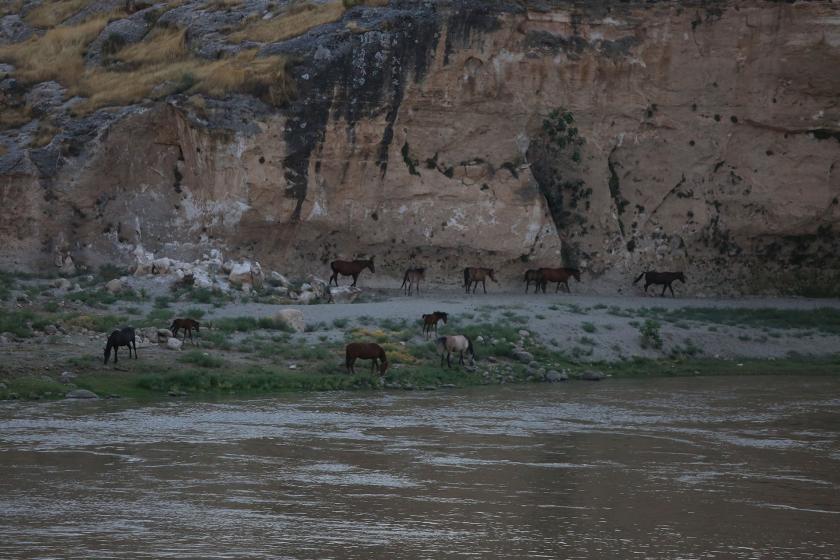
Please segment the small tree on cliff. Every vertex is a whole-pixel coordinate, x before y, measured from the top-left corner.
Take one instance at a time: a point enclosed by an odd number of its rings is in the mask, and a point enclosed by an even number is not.
[[[579,249],[577,243],[571,241],[575,234],[582,233],[586,222],[585,212],[589,210],[592,188],[587,188],[581,177],[582,147],[585,142],[576,125],[573,113],[563,108],[554,108],[542,121],[541,126],[527,154],[532,171],[547,202],[554,221],[563,241],[563,257],[565,266],[577,266]]]

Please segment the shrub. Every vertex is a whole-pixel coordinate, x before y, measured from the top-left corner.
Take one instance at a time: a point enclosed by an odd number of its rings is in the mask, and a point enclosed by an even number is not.
[[[582,323],[581,327],[583,331],[589,333],[593,333],[597,331],[596,327],[593,323],[589,322],[586,322]]]
[[[201,367],[210,368],[219,368],[224,365],[224,361],[221,359],[210,355],[204,352],[197,350],[193,350],[183,354],[178,359],[179,362],[193,364]]]
[[[646,319],[639,329],[641,336],[641,344],[642,348],[652,348],[658,350],[662,348],[663,343],[660,332],[661,326],[659,322],[651,319]]]

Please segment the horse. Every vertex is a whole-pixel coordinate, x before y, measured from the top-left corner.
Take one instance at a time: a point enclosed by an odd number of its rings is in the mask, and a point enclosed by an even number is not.
[[[448,314],[444,312],[436,311],[431,314],[422,314],[423,326],[423,331],[428,339],[431,333],[433,329],[436,336],[437,334],[437,324],[441,319],[445,325],[448,319]]]
[[[548,282],[557,282],[555,293],[558,293],[561,283],[565,286],[567,293],[570,293],[568,281],[570,277],[574,277],[580,283],[580,273],[578,269],[568,268],[540,268],[539,271],[542,277],[540,286],[542,289],[543,293],[546,293],[546,286]]]
[[[177,338],[177,334],[180,329],[184,329],[184,342],[186,339],[188,333],[191,340],[193,342],[192,330],[195,330],[198,334],[200,331],[200,326],[199,322],[190,318],[175,318],[169,328],[173,335],[173,336]]]
[[[528,293],[528,287],[532,281],[535,285],[535,293],[539,292],[539,288],[542,281],[542,275],[539,269],[530,269],[525,272],[524,279],[526,284],[526,288],[525,292]]]
[[[672,283],[677,280],[681,281],[682,283],[686,282],[685,277],[683,272],[667,272],[647,271],[639,275],[633,282],[634,286],[643,276],[645,279],[645,292],[647,295],[647,290],[650,285],[657,285],[661,284],[664,286],[660,297],[664,297],[666,289],[670,289],[673,297],[676,297],[672,287]]]
[[[384,349],[379,345],[375,343],[369,343],[355,342],[347,344],[345,352],[346,354],[346,359],[345,363],[348,374],[355,374],[354,365],[356,359],[368,359],[372,360],[372,368],[371,373],[375,372],[377,364],[379,365],[379,372],[380,376],[384,376],[389,365],[387,359]]]
[[[104,353],[104,363],[107,364],[109,359],[112,347],[114,352],[114,364],[118,363],[117,352],[119,346],[128,346],[129,358],[131,358],[132,344],[134,348],[134,358],[137,359],[137,355],[135,335],[135,330],[131,327],[123,327],[122,329],[112,331],[108,338]]]
[[[483,286],[484,293],[486,294],[486,278],[489,277],[493,282],[498,283],[495,277],[494,269],[477,267],[468,267],[464,269],[464,284],[466,289],[466,293],[470,293],[470,288],[474,282],[473,294],[476,291],[478,283],[481,282]]]
[[[425,278],[425,268],[410,268],[406,270],[401,288],[405,288],[407,295],[411,295],[412,285],[416,283],[416,290],[419,295],[419,282]]]
[[[443,367],[444,357],[445,352],[447,364],[451,369],[451,352],[460,352],[459,365],[464,365],[464,351],[468,352],[471,356],[473,363],[477,360],[472,342],[468,336],[462,335],[454,335],[452,336],[444,336],[437,338],[435,345],[437,349],[441,354],[441,367]]]
[[[373,258],[365,260],[355,260],[351,261],[337,260],[331,262],[330,266],[333,272],[329,282],[330,286],[334,280],[337,287],[338,285],[338,275],[349,276],[353,276],[353,281],[352,286],[355,286],[359,275],[365,268],[369,268],[373,274],[375,271]]]

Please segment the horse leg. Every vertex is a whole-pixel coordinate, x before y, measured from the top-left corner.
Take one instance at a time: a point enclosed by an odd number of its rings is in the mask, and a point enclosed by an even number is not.
[[[459,365],[463,366],[464,364],[464,360],[463,351],[461,351],[459,357]]]
[[[353,282],[351,286],[355,287],[359,274],[360,273],[355,273],[351,276],[353,277]]]
[[[331,277],[328,285],[332,285],[333,281],[335,281],[335,285],[338,286],[338,280],[337,282],[338,273],[337,271],[333,271],[333,273]]]
[[[450,369],[451,369],[451,351],[447,351],[447,364]]]
[[[564,283],[565,291],[568,293],[570,293],[570,288],[568,282],[569,281],[565,281]]]
[[[664,297],[667,287],[668,289],[668,285],[666,282],[663,286],[663,291],[662,289],[661,297]]]
[[[347,373],[350,374],[355,374],[353,366],[354,364],[355,358],[347,357],[346,360],[346,365]]]
[[[444,353],[441,353],[441,358],[440,367],[443,367],[444,361]]]
[[[486,277],[483,281],[482,279],[483,291],[485,295],[486,293]]]
[[[672,284],[669,282],[667,285],[670,290],[672,294],[672,297],[675,297],[675,294],[672,287]]]
[[[377,364],[377,359],[375,358],[374,357],[371,361],[372,366],[371,371],[372,376],[375,373]]]
[[[556,287],[555,293],[558,293],[559,291],[560,286],[560,282],[558,280]]]
[[[114,364],[116,365],[118,361],[118,346],[115,345],[114,348]]]

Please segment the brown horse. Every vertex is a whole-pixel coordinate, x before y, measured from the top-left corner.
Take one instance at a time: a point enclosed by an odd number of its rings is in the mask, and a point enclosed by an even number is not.
[[[348,374],[355,374],[354,365],[356,359],[368,359],[372,360],[372,373],[376,372],[375,371],[378,364],[379,370],[380,377],[384,375],[389,365],[387,359],[384,349],[379,345],[375,343],[366,343],[357,342],[346,345],[346,366]]]
[[[373,274],[375,271],[373,257],[366,260],[357,259],[352,261],[336,260],[331,262],[330,265],[333,272],[329,282],[330,286],[334,280],[337,287],[338,285],[338,275],[349,276],[353,276],[353,281],[352,286],[355,286],[359,275],[365,268],[369,268]]]
[[[410,268],[406,270],[401,288],[405,288],[407,295],[411,295],[412,285],[416,284],[416,290],[419,295],[419,289],[420,281],[425,278],[425,268]]]
[[[486,280],[488,276],[493,282],[498,283],[494,274],[494,269],[477,267],[468,267],[464,269],[464,285],[466,289],[466,293],[470,293],[470,289],[474,283],[473,294],[476,291],[478,283],[481,282],[483,286],[484,293],[486,294]]]
[[[198,334],[200,331],[200,325],[198,321],[190,318],[175,318],[169,328],[175,338],[177,338],[178,331],[182,329],[184,330],[183,340],[185,341],[188,333],[192,342],[193,340],[192,331],[195,330]]]
[[[131,358],[132,345],[134,350],[134,358],[137,359],[135,332],[134,328],[130,327],[125,327],[119,330],[115,330],[109,335],[104,352],[104,363],[107,365],[112,348],[114,352],[114,363],[118,363],[118,347],[123,346],[128,347],[129,354],[129,358]]]
[[[538,293],[540,285],[542,281],[542,275],[539,269],[530,269],[525,272],[524,278],[526,285],[526,295],[528,292],[528,287],[532,281],[535,285],[535,293]]]
[[[557,286],[555,292],[556,294],[558,292],[561,284],[563,284],[567,293],[571,293],[568,282],[569,278],[573,277],[580,283],[580,273],[578,269],[566,268],[540,268],[539,270],[542,276],[540,287],[541,287],[544,294],[546,291],[546,286],[548,282],[556,282]]]
[[[670,289],[671,293],[675,297],[674,291],[672,287],[672,283],[677,280],[681,281],[682,283],[686,282],[685,277],[683,272],[666,272],[648,271],[642,273],[634,280],[633,284],[636,284],[643,276],[645,279],[645,294],[650,285],[663,285],[661,296],[664,296],[666,289]]]
[[[423,326],[423,331],[427,338],[431,337],[430,336],[433,329],[436,336],[437,334],[437,323],[442,320],[445,325],[448,319],[448,314],[444,312],[436,311],[431,314],[422,314]]]

